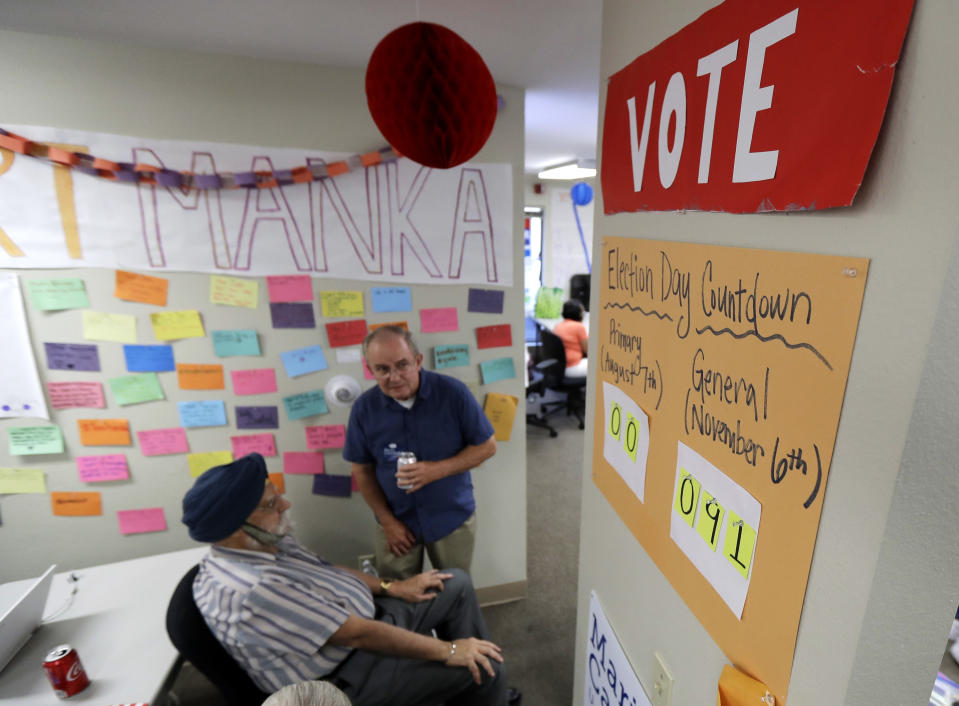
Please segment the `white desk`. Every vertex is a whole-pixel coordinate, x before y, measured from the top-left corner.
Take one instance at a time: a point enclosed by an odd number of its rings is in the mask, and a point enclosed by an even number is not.
[[[166,633],[165,614],[173,590],[186,571],[200,560],[208,548],[196,548],[55,574],[44,614],[49,615],[63,607],[72,587],[66,579],[72,572],[78,576],[77,592],[70,607],[51,621],[42,625],[0,675],[0,704],[22,706],[49,706],[62,703],[95,703],[99,706],[140,702],[154,704],[178,656]],[[48,650],[62,643],[69,643],[76,648],[91,683],[85,690],[64,702],[55,696],[41,664]]]

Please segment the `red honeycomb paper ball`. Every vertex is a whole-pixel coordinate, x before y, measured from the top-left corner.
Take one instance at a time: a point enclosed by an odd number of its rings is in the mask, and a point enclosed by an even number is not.
[[[425,166],[437,168],[451,168],[469,160],[482,148],[492,131],[497,111],[497,97],[493,78],[479,53],[457,34],[448,28],[433,23],[417,22],[401,26],[383,38],[373,51],[366,72],[366,91],[369,110],[377,126],[390,145],[401,154]]]

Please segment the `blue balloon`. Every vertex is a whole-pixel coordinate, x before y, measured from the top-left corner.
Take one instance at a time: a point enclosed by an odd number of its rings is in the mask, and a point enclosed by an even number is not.
[[[593,198],[593,189],[587,182],[579,182],[572,187],[571,192],[571,196],[574,203],[578,206],[584,206],[590,203]]]

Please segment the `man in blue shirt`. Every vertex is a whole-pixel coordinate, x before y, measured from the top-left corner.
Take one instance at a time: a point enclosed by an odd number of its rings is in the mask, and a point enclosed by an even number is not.
[[[343,457],[351,462],[359,490],[378,521],[376,564],[382,576],[406,578],[422,571],[424,547],[434,568],[470,570],[475,534],[475,509],[470,470],[494,455],[497,447],[492,426],[470,391],[457,379],[422,369],[422,356],[406,328],[384,325],[369,334],[363,344],[364,357],[378,384],[363,394],[353,405],[346,435]],[[417,461],[398,470],[396,460],[400,452],[413,452]]]

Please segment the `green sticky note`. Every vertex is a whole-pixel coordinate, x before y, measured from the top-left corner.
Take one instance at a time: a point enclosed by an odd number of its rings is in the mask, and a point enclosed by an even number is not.
[[[623,423],[623,413],[621,405],[613,401],[611,407],[608,431],[609,433],[615,440],[620,441]]]
[[[117,404],[121,406],[164,399],[164,395],[157,376],[156,372],[146,372],[112,378],[108,380],[111,389]]]
[[[38,310],[58,310],[82,308],[86,308],[90,306],[83,279],[78,278],[64,278],[66,279],[27,280],[27,285],[31,302],[34,308]]]
[[[729,510],[726,528],[726,535],[724,545],[724,552],[728,561],[735,567],[744,578],[748,578],[757,536],[756,530],[747,524],[734,512]]]
[[[699,513],[699,517],[695,527],[704,541],[715,551],[726,510],[708,491],[702,489],[703,511]]]
[[[677,486],[676,495],[674,499],[674,508],[687,523],[692,528],[700,495],[701,487],[700,483],[694,476],[684,469],[680,469],[680,481]]]
[[[14,427],[8,428],[9,446],[10,455],[58,454],[64,452],[64,443],[60,428],[56,426],[43,426],[39,427]]]
[[[0,468],[0,494],[17,494],[30,493],[37,494],[46,493],[45,476],[43,470],[35,469],[7,468]]]
[[[626,419],[622,433],[624,449],[634,463],[635,462],[637,449],[639,441],[640,421],[631,414],[627,413]]]

